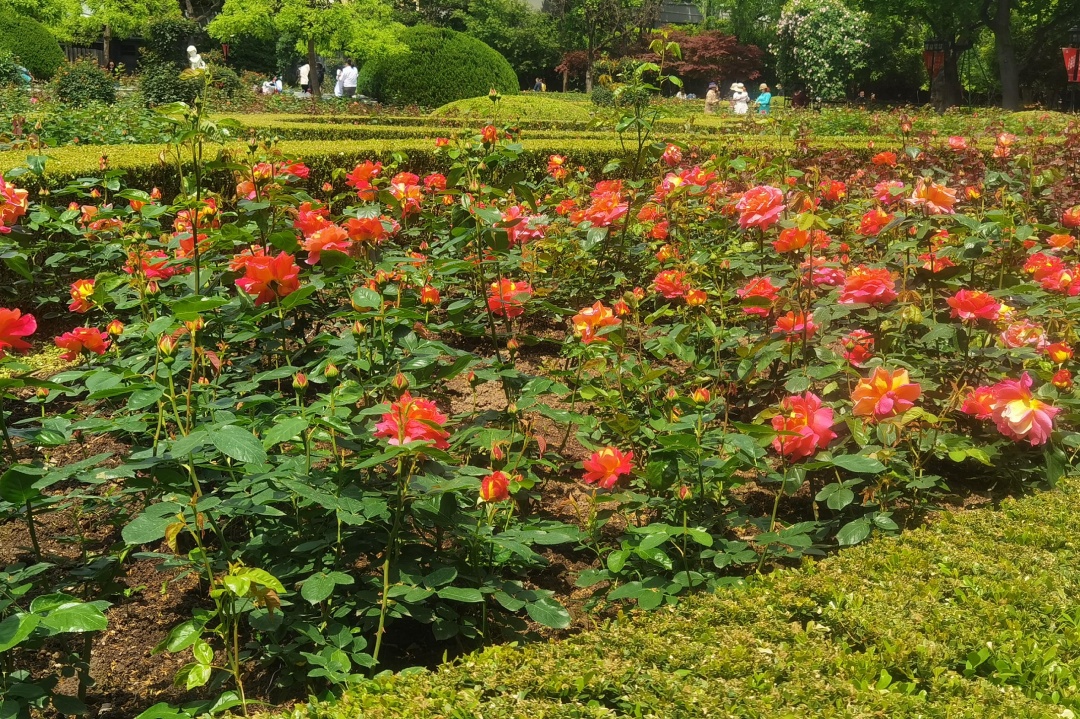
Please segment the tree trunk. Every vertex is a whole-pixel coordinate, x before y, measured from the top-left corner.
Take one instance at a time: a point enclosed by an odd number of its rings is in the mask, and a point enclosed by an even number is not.
[[[933,95],[934,106],[939,112],[943,112],[947,109],[962,104],[962,86],[959,78],[958,65],[959,53],[951,47],[945,52],[944,68],[934,80]]]
[[[586,69],[585,78],[585,93],[591,95],[593,83],[593,70],[591,61]]]
[[[309,85],[313,100],[318,100],[321,95],[321,89],[318,81],[317,58],[315,48],[315,42],[314,38],[309,38],[308,45],[307,59],[309,67]]]
[[[564,93],[568,92],[568,78],[569,74],[568,70],[564,69],[562,73],[562,92]]]
[[[1011,0],[996,0],[996,7],[995,14],[989,18],[989,25],[994,34],[999,71],[999,76],[1002,88],[1002,107],[1007,110],[1019,110],[1021,106],[1019,75],[1019,67],[1011,34]]]
[[[106,68],[111,60],[111,42],[112,34],[110,25],[106,24],[103,30],[103,63]]]

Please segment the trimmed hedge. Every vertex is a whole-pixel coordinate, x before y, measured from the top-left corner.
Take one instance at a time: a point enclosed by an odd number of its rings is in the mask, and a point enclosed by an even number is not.
[[[399,39],[408,48],[403,54],[371,60],[363,65],[358,82],[358,91],[396,105],[415,104],[426,107],[437,107],[452,101],[484,94],[493,88],[506,95],[518,93],[517,76],[504,57],[486,44],[467,35],[445,28],[418,25],[404,30]]]
[[[882,537],[801,569],[780,571],[714,595],[697,596],[679,605],[609,623],[567,640],[524,647],[493,647],[432,671],[385,675],[356,686],[339,701],[301,707],[273,717],[297,719],[415,719],[441,717],[692,717],[799,718],[944,717],[1049,719],[1073,716],[1080,705],[1080,615],[1075,598],[1080,591],[1078,551],[1080,482],[1070,478],[1055,491],[1004,503],[1001,509],[942,515],[934,525],[892,538]]]
[[[28,69],[35,79],[46,81],[51,79],[65,61],[65,56],[54,36],[42,24],[31,18],[20,15],[10,10],[0,10],[0,49],[8,50],[17,58],[20,64]]]
[[[541,121],[556,121],[560,122],[573,121],[586,123],[590,121],[596,108],[576,100],[564,99],[561,93],[525,93],[517,96],[501,98],[497,109],[500,122],[513,122],[522,120]],[[431,113],[431,117],[444,118],[470,118],[474,123],[479,119],[486,122],[492,117],[494,108],[486,92],[478,96],[457,100],[439,107]]]
[[[174,164],[162,164],[160,158],[167,149],[164,145],[131,145],[65,146],[48,150],[44,181],[49,188],[57,188],[79,178],[100,177],[99,158],[106,154],[110,168],[124,171],[127,184],[143,188],[157,186],[170,197],[177,191],[179,179]],[[437,151],[431,139],[387,139],[372,140],[283,140],[278,145],[283,152],[302,159],[312,170],[307,184],[313,189],[333,180],[332,173],[335,168],[350,168],[359,161],[371,159],[390,163],[398,153],[408,156],[403,166],[419,174],[449,169],[450,161],[446,154]],[[582,139],[572,136],[553,139],[525,139],[521,141],[523,152],[517,168],[528,177],[537,178],[546,173],[548,157],[553,154],[566,155],[573,165],[585,167],[595,178],[603,175],[603,169],[613,160],[620,160],[625,170],[633,165],[632,148],[622,146],[617,139]],[[704,153],[753,155],[756,162],[767,163],[778,152],[797,152],[791,139],[765,136],[726,136],[710,142],[708,137],[682,138],[700,146]],[[886,138],[851,137],[847,138],[825,138],[807,143],[810,151],[842,150],[848,155],[868,161],[873,153],[889,148],[898,149],[897,141]],[[26,153],[21,151],[0,152],[0,174],[26,164]],[[209,179],[212,185],[223,192],[232,192],[232,180],[223,174]],[[30,175],[22,178],[18,183],[34,191],[41,182],[29,179]],[[230,147],[241,155],[247,149],[240,142]],[[208,153],[211,157],[225,147],[209,146]],[[876,140],[875,149],[868,149],[867,140]]]

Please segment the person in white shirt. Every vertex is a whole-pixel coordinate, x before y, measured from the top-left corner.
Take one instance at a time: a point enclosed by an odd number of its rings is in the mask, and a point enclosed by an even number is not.
[[[298,76],[300,87],[304,93],[308,93],[310,90],[309,78],[310,72],[310,65],[306,63],[299,67]]]
[[[355,96],[357,87],[358,75],[358,70],[355,66],[351,58],[345,60],[345,66],[342,70],[341,80],[343,88],[343,93],[346,98],[351,98]]]
[[[343,97],[343,83],[342,79],[343,73],[343,69],[339,68],[336,72],[336,80],[334,88],[334,93],[335,97]]]

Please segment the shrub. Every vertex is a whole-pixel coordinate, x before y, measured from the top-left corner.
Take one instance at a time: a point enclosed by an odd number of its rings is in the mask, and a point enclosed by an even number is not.
[[[417,26],[404,30],[400,39],[408,49],[397,56],[371,60],[363,66],[358,84],[360,92],[394,104],[416,104],[429,107],[437,107],[455,100],[484,95],[493,87],[503,94],[516,94],[518,90],[517,77],[507,61],[497,52],[484,43],[452,30],[425,26]]]
[[[40,23],[30,18],[7,11],[0,10],[0,49],[10,51],[17,59],[20,64],[27,68],[34,77],[41,80],[50,80],[65,61],[65,56],[54,36]]]
[[[170,62],[187,67],[186,47],[194,42],[197,46],[200,40],[205,41],[205,35],[197,24],[193,21],[182,18],[164,18],[148,25],[144,40],[144,52],[162,62]]]
[[[596,105],[602,107],[614,107],[614,94],[611,88],[605,85],[596,85],[591,94],[591,101]]]
[[[56,75],[53,81],[54,92],[58,100],[72,106],[81,107],[94,102],[113,103],[116,98],[116,88],[112,76],[98,65],[94,60],[88,58],[64,66]]]
[[[146,62],[142,73],[139,78],[139,89],[146,103],[151,106],[177,102],[192,103],[201,88],[202,80],[194,76],[181,77],[182,69],[178,64],[171,62]]]
[[[233,97],[242,87],[242,83],[237,73],[228,67],[217,64],[208,65],[208,69],[211,74],[211,84],[215,91],[229,98]]]
[[[4,87],[8,86],[21,84],[20,73],[18,69],[18,64],[13,54],[7,50],[0,50],[0,87]]]

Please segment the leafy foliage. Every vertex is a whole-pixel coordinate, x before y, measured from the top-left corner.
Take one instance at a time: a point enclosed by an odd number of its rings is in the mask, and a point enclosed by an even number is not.
[[[0,87],[21,86],[23,83],[22,79],[15,56],[9,50],[0,50]]]
[[[890,534],[947,498],[955,481],[1028,487],[1061,481],[1075,460],[1080,402],[1068,374],[1080,301],[1073,292],[1080,207],[1066,171],[1080,155],[1080,134],[1070,130],[1060,147],[991,129],[980,137],[931,138],[931,131],[965,119],[890,117],[900,133],[868,152],[865,138],[841,138],[822,151],[806,138],[750,137],[712,153],[662,140],[664,105],[653,101],[679,48],[661,38],[652,45],[658,62],[637,64],[615,92],[643,98],[608,116],[619,141],[525,148],[512,125],[489,125],[476,132],[448,120],[446,141],[277,144],[274,118],[259,128],[206,115],[202,105],[162,107],[170,142],[159,147],[62,148],[5,173],[2,292],[21,307],[74,327],[53,340],[71,363],[45,382],[30,365],[6,358],[0,385],[0,450],[12,466],[0,477],[0,513],[28,530],[24,553],[39,563],[41,515],[73,507],[114,524],[115,543],[80,542],[70,566],[34,582],[34,592],[123,601],[115,580],[133,558],[198,576],[207,597],[158,647],[184,657],[178,684],[222,692],[182,712],[244,706],[251,668],[264,669],[283,693],[303,694],[356,684],[419,637],[438,649],[529,636],[528,620],[559,631],[575,618],[540,581],[560,555],[585,568],[562,571],[585,595],[585,611],[614,604],[655,610],[740,581],[740,576]],[[816,641],[813,626],[860,593],[861,574],[841,592],[793,591],[797,604],[769,609],[805,641]],[[922,682],[960,664],[953,646],[933,665],[906,640],[883,646],[887,668],[915,662]],[[108,434],[118,449],[61,467],[37,452]],[[4,343],[14,353],[34,330],[4,307]],[[556,684],[559,699],[611,697],[586,679]],[[60,176],[64,185],[31,203],[17,187],[45,187]],[[989,676],[991,666],[972,649],[971,676]],[[892,686],[874,664],[873,687]],[[745,676],[770,688],[756,665]]]
[[[741,44],[735,36],[719,31],[690,32],[682,30],[669,31],[669,40],[678,44],[681,49],[681,58],[672,59],[669,68],[672,73],[678,76],[691,88],[703,96],[709,82],[717,81],[722,87],[734,81],[755,81],[762,76],[763,51],[755,45]]]
[[[534,10],[525,0],[473,0],[466,11],[457,11],[456,16],[462,24],[466,33],[500,53],[509,63],[517,75],[519,85],[527,89],[532,89],[536,77],[548,78],[549,87],[560,56],[556,25],[551,15]]]
[[[362,66],[358,91],[395,104],[415,104],[434,108],[456,100],[487,94],[492,88],[503,94],[516,94],[518,90],[517,76],[505,58],[484,43],[467,35],[443,28],[416,26],[402,32],[399,39],[407,48],[406,52],[369,61]]]
[[[15,13],[0,6],[0,50],[7,50],[15,56],[20,64],[26,67],[36,79],[48,81],[65,62],[65,57],[54,36],[40,23],[30,18]]]
[[[1080,530],[1076,505],[1079,487],[1072,478],[1057,491],[1006,503],[1002,509],[943,515],[942,521],[892,540],[871,542],[805,568],[782,571],[690,600],[678,608],[603,625],[568,642],[549,642],[523,648],[496,646],[434,672],[417,672],[363,682],[344,697],[273,716],[312,719],[346,719],[360,714],[371,719],[429,719],[449,696],[459,712],[499,719],[521,716],[559,716],[571,705],[580,716],[600,718],[612,714],[668,716],[722,715],[735,711],[747,716],[830,716],[839,704],[847,715],[863,717],[991,716],[1051,719],[1074,712],[1080,701],[1080,679],[1075,672],[1077,611],[1070,598],[1080,591],[1080,576],[1065,538]],[[477,692],[476,686],[502,686],[501,692]],[[774,677],[783,677],[784,691],[776,693]],[[592,715],[577,707],[602,706]]]
[[[95,102],[107,104],[113,103],[116,98],[115,79],[92,59],[82,59],[82,60],[64,65],[53,79],[52,87],[56,96],[61,102],[76,107],[83,107]]]
[[[829,100],[840,99],[847,95],[856,76],[865,66],[868,45],[866,41],[868,16],[863,12],[851,10],[840,0],[792,0],[785,5],[777,27],[777,45],[772,48],[777,57],[778,72],[789,87],[806,87],[814,96]]]

